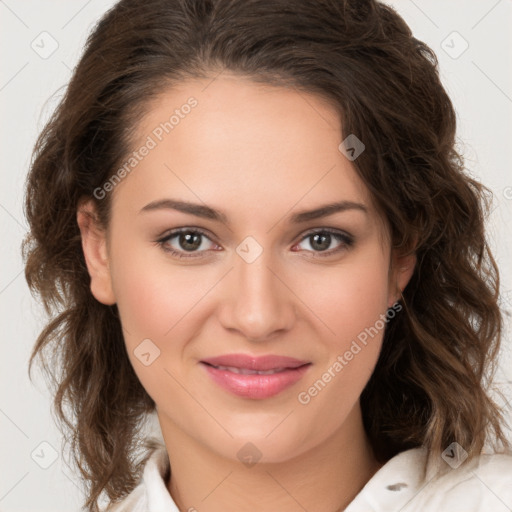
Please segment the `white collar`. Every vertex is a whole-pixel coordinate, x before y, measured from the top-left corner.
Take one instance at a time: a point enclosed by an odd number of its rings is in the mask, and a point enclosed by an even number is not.
[[[369,508],[373,510],[400,508],[416,495],[424,481],[425,475],[423,470],[426,454],[426,448],[415,448],[401,453],[392,458],[376,472],[345,510],[345,512],[368,512]],[[167,489],[165,479],[170,467],[169,460],[165,445],[162,445],[152,453],[145,466],[143,476],[143,484],[145,488],[148,512],[180,512]]]
[[[428,467],[425,466],[428,452],[425,447],[418,447],[401,452],[392,458],[377,471],[346,508],[344,512],[425,511],[454,510],[445,499],[448,495],[461,505],[463,500],[466,511],[488,511],[494,506],[494,498],[489,490],[484,487],[475,472],[479,472],[483,480],[493,484],[495,490],[501,498],[502,503],[512,502],[512,455],[486,454],[476,458],[469,464],[464,464],[456,470],[452,470],[439,457],[437,462]],[[160,447],[153,452],[146,462],[141,483],[132,493],[131,500],[126,504],[130,507],[119,511],[140,512],[180,512],[167,489],[165,480],[169,470],[169,458],[164,444],[160,442]]]
[[[416,496],[421,487],[428,479],[429,472],[424,469],[427,453],[426,448],[421,447],[407,450],[394,456],[377,471],[347,507],[344,512],[362,512],[386,510],[400,510],[411,500]]]

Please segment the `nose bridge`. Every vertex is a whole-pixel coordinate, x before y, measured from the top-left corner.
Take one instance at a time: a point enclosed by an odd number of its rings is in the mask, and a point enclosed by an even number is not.
[[[237,250],[240,254],[235,255],[234,267],[229,284],[228,297],[224,305],[221,320],[225,328],[238,330],[246,338],[252,340],[263,340],[271,336],[274,332],[286,330],[290,328],[295,317],[293,301],[290,292],[276,275],[275,264],[270,250],[262,250],[258,257],[254,260],[243,253],[244,246],[242,242]],[[255,247],[249,245],[249,251],[245,254],[254,254]]]

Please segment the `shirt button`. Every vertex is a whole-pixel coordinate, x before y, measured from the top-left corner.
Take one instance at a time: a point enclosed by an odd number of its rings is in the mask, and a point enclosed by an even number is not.
[[[387,486],[386,488],[391,491],[400,491],[408,486],[407,484],[403,482],[399,482],[399,483],[392,484]]]

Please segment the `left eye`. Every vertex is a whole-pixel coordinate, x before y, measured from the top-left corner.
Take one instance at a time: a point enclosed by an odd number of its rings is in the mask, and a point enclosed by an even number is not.
[[[332,254],[351,246],[353,243],[352,237],[343,232],[327,230],[326,229],[308,233],[308,234],[303,237],[299,245],[307,241],[313,252],[320,253]],[[330,247],[334,240],[338,242],[338,246],[333,249]],[[323,254],[318,254],[319,256],[323,256]]]
[[[205,233],[196,230],[184,229],[170,234],[157,241],[162,247],[165,250],[178,257],[195,257],[195,254],[187,254],[185,253],[202,252],[208,249],[204,245],[204,239],[209,240],[214,245]],[[178,246],[177,248],[170,242],[176,239]]]

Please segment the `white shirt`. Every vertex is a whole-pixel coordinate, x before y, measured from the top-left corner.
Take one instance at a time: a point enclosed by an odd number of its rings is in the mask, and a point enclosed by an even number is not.
[[[424,462],[428,451],[424,448],[415,448],[400,453],[391,459],[379,469],[345,509],[346,512],[512,512],[512,454],[482,454],[469,463],[464,463],[453,469],[441,459],[438,470],[424,473]],[[126,498],[112,508],[112,512],[180,512],[167,489],[164,478],[169,469],[169,459],[163,443],[147,460],[140,483]]]

